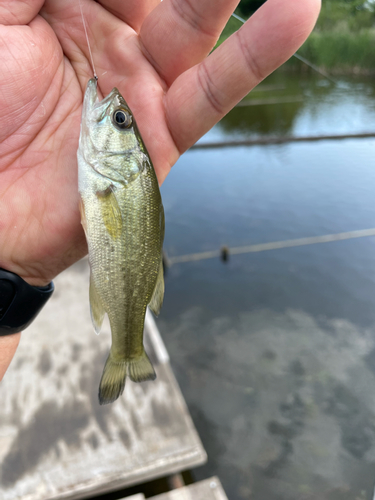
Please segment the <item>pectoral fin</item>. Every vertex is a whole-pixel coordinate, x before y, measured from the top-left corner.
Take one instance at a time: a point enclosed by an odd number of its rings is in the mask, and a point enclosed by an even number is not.
[[[122,227],[122,218],[121,211],[112,186],[110,186],[104,191],[99,191],[96,193],[100,204],[102,217],[106,228],[108,232],[113,239],[117,239],[121,235]]]
[[[164,277],[162,259],[160,259],[159,271],[155,287],[149,306],[152,312],[157,316],[159,315],[163,303],[164,293]]]
[[[99,335],[103,321],[105,313],[101,300],[97,292],[92,276],[90,276],[89,298],[90,304],[90,309],[91,317],[94,328],[97,335]]]

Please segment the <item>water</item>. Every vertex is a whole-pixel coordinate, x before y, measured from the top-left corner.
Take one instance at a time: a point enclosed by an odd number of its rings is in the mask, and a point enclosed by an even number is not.
[[[158,323],[171,356],[173,367],[209,457],[207,465],[193,472],[196,480],[218,474],[230,500],[372,499],[375,474],[375,237],[233,256],[226,265],[216,259],[174,265],[167,271],[165,303]],[[362,229],[375,227],[375,139],[349,140],[190,151],[181,158],[162,187],[167,222],[165,248],[170,256],[217,249],[225,244],[230,247]],[[292,96],[304,99],[297,102],[236,108],[201,141],[273,135],[303,135],[366,132],[375,130],[375,85],[365,78],[340,80],[335,86],[318,77],[303,77],[276,73],[264,83],[264,90],[252,93],[253,100]]]

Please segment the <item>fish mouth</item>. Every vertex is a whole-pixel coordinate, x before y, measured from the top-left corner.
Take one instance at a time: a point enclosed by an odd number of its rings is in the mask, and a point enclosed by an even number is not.
[[[83,151],[89,147],[89,143],[92,144],[91,134],[90,130],[91,130],[98,125],[106,125],[103,121],[106,116],[110,116],[117,107],[125,108],[130,115],[132,113],[116,86],[104,99],[99,100],[97,79],[92,78],[88,81],[85,93],[82,108],[81,131],[79,141],[79,148]]]
[[[97,89],[97,81],[94,77],[88,81],[86,89],[83,105],[83,111],[82,118],[88,119],[91,118],[97,119],[103,114],[110,104],[117,106],[121,104],[127,106],[124,100],[119,92],[117,88],[113,88],[111,92],[104,98],[100,102],[99,99]]]
[[[94,77],[88,81],[84,97],[82,118],[87,118],[97,102],[98,102],[97,87],[97,81]]]

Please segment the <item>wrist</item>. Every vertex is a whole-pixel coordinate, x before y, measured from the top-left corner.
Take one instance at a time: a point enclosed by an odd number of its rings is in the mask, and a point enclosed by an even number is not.
[[[31,273],[21,266],[13,263],[7,263],[0,260],[0,268],[15,274],[21,278],[28,284],[34,287],[43,287],[48,285],[52,281],[36,273]]]
[[[20,333],[16,333],[5,337],[0,336],[0,381],[1,381],[14,355],[20,340]]]
[[[51,282],[51,280],[47,280],[42,278],[32,277],[24,277],[21,275],[19,275],[25,282],[34,287],[44,287],[48,286]]]
[[[46,285],[33,286],[28,283],[16,273],[0,268],[0,336],[5,336],[20,332],[28,327],[36,317],[53,293],[54,289],[52,281]]]

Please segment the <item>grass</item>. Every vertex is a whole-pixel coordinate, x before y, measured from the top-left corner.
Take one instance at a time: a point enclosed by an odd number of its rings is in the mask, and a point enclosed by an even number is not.
[[[367,29],[357,33],[345,31],[321,32],[317,31],[312,33],[308,39],[298,52],[301,55],[317,66],[329,72],[338,74],[359,73],[375,73],[375,30],[371,29]],[[288,67],[296,67],[301,66],[299,62],[293,59],[288,62]]]
[[[369,3],[364,0],[324,0],[321,13],[316,26],[314,30],[303,46],[297,52],[312,63],[329,73],[336,74],[375,74],[375,2],[370,3],[371,9],[365,6]],[[239,29],[242,24],[231,16],[216,46],[220,44],[235,31]],[[306,69],[306,66],[296,59],[292,57],[285,66],[286,69],[295,70]]]
[[[366,0],[324,0],[319,18],[313,32],[298,52],[312,63],[330,73],[340,74],[351,73],[375,73],[375,4]],[[301,67],[300,63],[292,59],[286,67]]]

